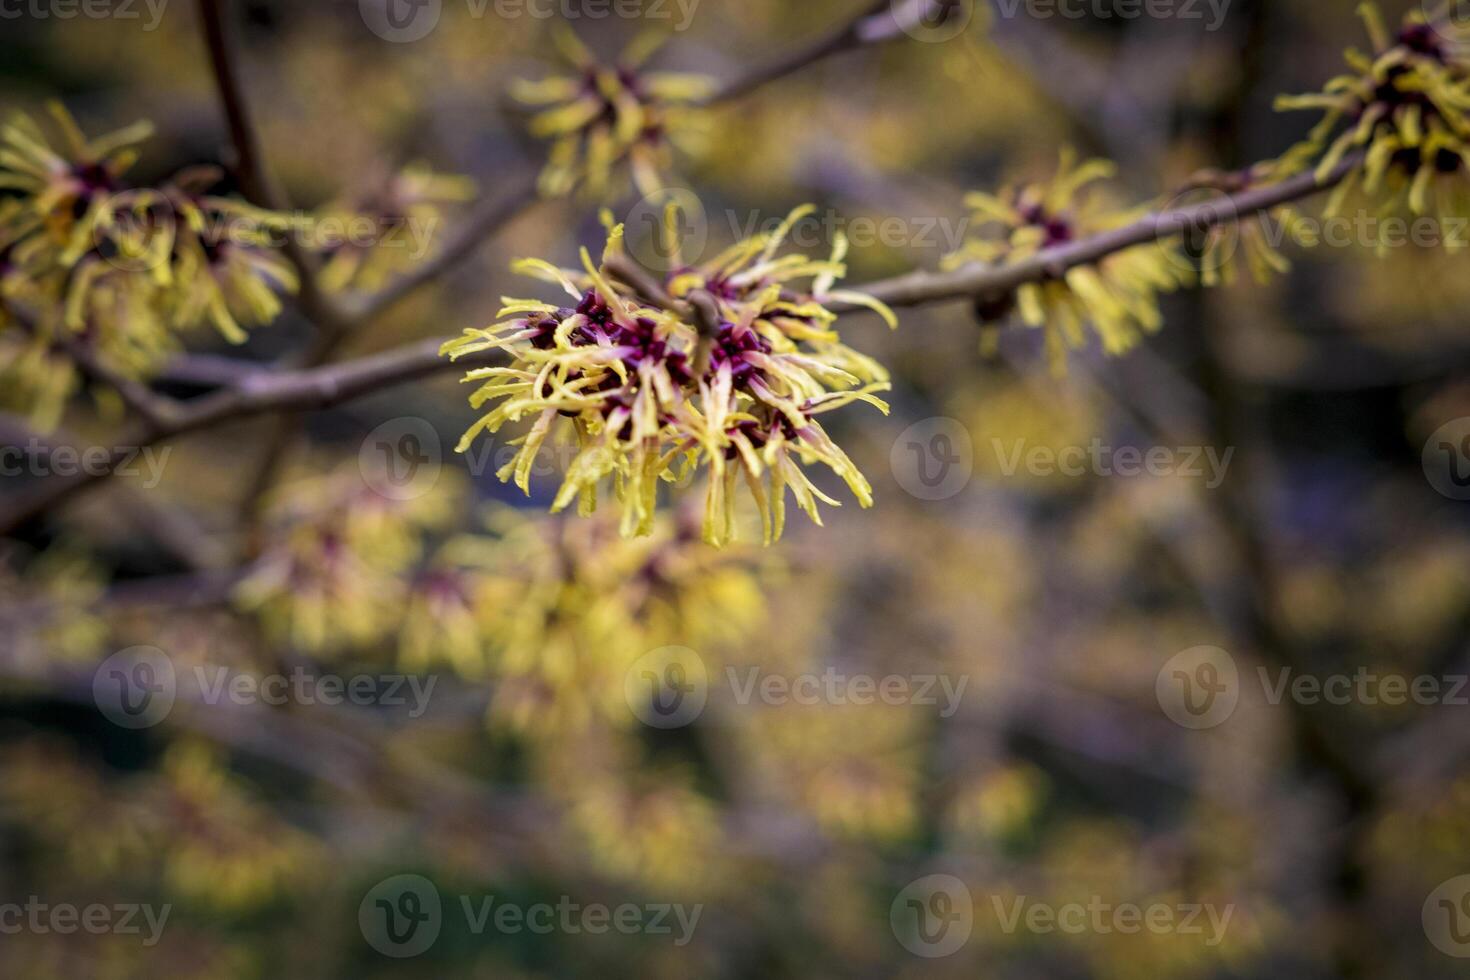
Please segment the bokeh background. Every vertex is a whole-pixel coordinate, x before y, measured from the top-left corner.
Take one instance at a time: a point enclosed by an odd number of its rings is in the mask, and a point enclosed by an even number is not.
[[[906,310],[895,333],[867,314],[843,318],[844,340],[893,370],[892,417],[849,408],[832,425],[876,488],[872,511],[847,504],[818,529],[796,515],[781,545],[711,555],[672,522],[650,546],[617,545],[605,527],[564,527],[543,514],[557,481],[542,477],[529,501],[450,449],[475,416],[451,372],[297,419],[273,500],[372,509],[348,491],[376,431],[437,433],[439,477],[378,520],[379,546],[426,557],[364,572],[350,608],[327,612],[313,634],[290,588],[255,599],[238,581],[284,541],[239,515],[278,421],[247,421],[173,442],[158,486],[120,478],[9,536],[0,584],[0,902],[143,903],[172,909],[160,939],[31,931],[0,935],[0,970],[13,977],[1147,977],[1460,977],[1470,943],[1431,937],[1432,892],[1470,869],[1470,705],[1275,702],[1260,673],[1454,679],[1470,670],[1470,505],[1438,492],[1425,443],[1470,409],[1467,259],[1429,248],[1290,247],[1291,275],[1166,298],[1164,330],[1126,358],[1079,353],[1063,378],[1048,370],[1037,330],[981,328],[965,303]],[[679,159],[679,180],[703,200],[712,247],[810,200],[839,227],[898,217],[898,237],[852,249],[851,284],[938,265],[965,216],[964,192],[1050,174],[1064,144],[1117,161],[1122,198],[1151,201],[1203,166],[1235,169],[1283,152],[1310,121],[1272,111],[1277,93],[1315,90],[1364,35],[1341,0],[1233,0],[1221,16],[1126,17],[1106,1],[1077,18],[982,8],[958,38],[891,44],[832,57],[712,111],[708,145]],[[559,70],[549,20],[446,0],[438,28],[414,43],[388,43],[367,28],[357,2],[238,0],[229,18],[270,167],[296,208],[321,209],[412,163],[471,178],[488,197],[523,187],[545,158],[506,88]],[[192,3],[169,0],[159,20],[19,15],[0,32],[0,85],[7,114],[61,98],[91,134],[146,118],[158,127],[136,170],[146,180],[194,163],[229,162],[226,134]],[[158,724],[130,731],[98,708],[91,683],[98,663],[139,644],[162,650],[175,669],[435,680],[422,715],[391,704],[176,705]],[[340,359],[491,323],[501,296],[535,292],[507,268],[518,255],[569,263],[603,236],[595,204],[575,199],[530,205],[463,264],[346,340]],[[731,78],[852,15],[853,0],[703,0],[654,64]],[[966,685],[952,712],[932,704],[740,704],[725,673],[935,676]],[[475,929],[460,906],[460,903],[700,906],[690,942],[655,933]],[[708,705],[692,723],[668,731],[642,723],[623,689],[631,658],[670,644],[693,649],[709,671]],[[1224,477],[1050,473],[1006,464],[1014,449],[1085,447],[1228,451]],[[997,911],[1025,904],[1230,909],[1223,936],[1185,931],[1007,929]],[[444,900],[437,940],[411,959],[383,956],[358,913],[396,875],[421,875]],[[1171,657],[1216,646],[1237,670],[1234,711],[1199,730],[1176,723],[1164,706]],[[487,604],[461,623],[432,601],[432,556],[467,533],[491,550]],[[906,894],[938,913],[930,874],[972,896],[967,940],[944,956],[905,929]],[[237,349],[201,333],[191,352],[267,365],[311,346],[315,328],[293,308]],[[918,474],[939,431],[963,448],[959,476],[934,493]],[[609,54],[659,21],[573,20],[587,44]],[[64,419],[71,439],[108,443],[116,418],[80,397]],[[830,228],[810,227],[810,252],[830,250]],[[636,214],[631,185],[611,208]]]

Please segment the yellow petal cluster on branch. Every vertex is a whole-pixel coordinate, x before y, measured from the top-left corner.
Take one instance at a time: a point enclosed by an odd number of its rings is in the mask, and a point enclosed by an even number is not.
[[[885,369],[841,342],[827,301],[867,303],[896,325],[888,308],[832,286],[845,272],[846,241],[839,237],[828,260],[778,254],[792,224],[809,212],[798,208],[778,229],[739,242],[708,261],[686,265],[679,252],[672,210],[665,228],[674,269],[662,282],[635,284],[620,225],[612,227],[600,264],[583,249],[583,270],[563,270],[535,258],[516,263],[518,270],[563,288],[574,305],[560,307],[535,299],[506,299],[501,322],[444,345],[451,358],[493,349],[506,351],[510,365],[470,370],[465,380],[481,384],[470,400],[473,407],[494,406],[466,433],[458,448],[464,452],[482,432],[497,433],[505,424],[531,420],[529,431],[511,442],[518,452],[497,474],[529,493],[530,472],[544,446],[569,445],[575,452],[553,505],[556,512],[577,501],[582,515],[594,512],[600,485],[610,481],[622,512],[621,533],[630,536],[650,533],[660,484],[682,482],[702,470],[708,475],[703,537],[718,546],[735,538],[735,484],[743,480],[760,512],[768,544],[782,536],[787,489],[814,522],[821,524],[818,503],[839,504],[814,484],[802,467],[822,463],[841,477],[864,508],[873,502],[870,484],[824,429],[818,416],[861,400],[887,411],[875,394],[889,388]]]
[[[1067,351],[1084,348],[1088,343],[1087,326],[1093,327],[1108,354],[1122,354],[1137,344],[1144,333],[1156,331],[1163,324],[1157,297],[1193,281],[1192,264],[1175,242],[1161,241],[1130,248],[1019,287],[1014,298],[1022,318],[1029,326],[1045,328],[1048,354],[1055,371],[1063,370]],[[1115,168],[1109,161],[1093,160],[1077,164],[1072,152],[1064,150],[1057,175],[1049,181],[1014,185],[996,195],[974,192],[965,199],[974,216],[973,235],[944,262],[946,269],[977,262],[987,265],[1003,265],[1028,259],[1046,250],[1128,225],[1146,213],[1146,209],[1120,209],[1106,194],[1091,187],[1098,181],[1113,176]]]
[[[715,90],[714,79],[696,74],[642,71],[642,66],[661,42],[654,34],[634,43],[613,65],[602,65],[567,27],[553,32],[558,48],[578,74],[532,82],[518,79],[511,92],[524,105],[545,107],[530,120],[531,134],[554,141],[538,185],[545,197],[565,197],[580,185],[589,198],[599,199],[607,195],[614,169],[626,161],[639,191],[646,195],[663,187],[663,176],[671,167],[674,147],[695,152],[706,133],[704,116],[696,104]]]
[[[0,127],[0,189],[12,195],[0,203],[0,301],[26,310],[35,328],[20,338],[15,321],[0,321],[0,372],[26,376],[27,411],[40,426],[54,427],[66,397],[78,386],[69,360],[51,356],[53,348],[72,342],[83,345],[110,369],[130,378],[144,376],[179,346],[179,336],[207,322],[233,343],[245,340],[245,328],[271,322],[282,310],[278,293],[296,290],[296,274],[274,248],[275,238],[297,225],[292,219],[250,206],[241,200],[208,193],[224,176],[214,167],[188,168],[158,187],[130,187],[122,178],[138,157],[136,147],[152,130],[143,123],[88,141],[62,106],[50,108],[61,146],[54,149],[40,123],[21,115]]]
[[[1470,103],[1470,29],[1443,9],[1427,14],[1419,10],[1407,16],[1398,33],[1389,32],[1375,4],[1365,3],[1358,8],[1373,42],[1372,54],[1350,49],[1346,58],[1354,72],[1331,79],[1319,93],[1278,98],[1277,107],[1282,110],[1320,110],[1325,114],[1306,140],[1289,151],[1281,162],[1285,170],[1315,168],[1320,178],[1354,151],[1363,152],[1363,165],[1336,189],[1326,209],[1329,216],[1339,213],[1347,195],[1359,189],[1378,202],[1383,214],[1408,213],[1458,219],[1470,217]]]

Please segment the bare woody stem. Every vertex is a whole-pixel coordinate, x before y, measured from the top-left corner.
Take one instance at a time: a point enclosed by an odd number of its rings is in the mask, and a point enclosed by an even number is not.
[[[771,82],[785,77],[826,58],[852,50],[909,36],[924,24],[942,21],[946,17],[964,15],[964,0],[876,0],[837,28],[810,42],[723,84],[703,101],[707,105],[737,99]]]
[[[487,353],[451,362],[439,356],[440,341],[428,341],[326,368],[281,372],[250,372],[232,387],[171,410],[158,424],[145,424],[115,450],[103,473],[52,480],[14,499],[0,515],[0,533],[4,533],[100,479],[129,458],[130,449],[243,418],[274,412],[323,408],[408,381],[496,361],[495,355]],[[1311,173],[1189,207],[1155,213],[1125,227],[1042,252],[1032,258],[1009,266],[964,268],[945,274],[923,272],[871,283],[859,290],[896,306],[918,306],[1013,290],[1024,284],[1062,276],[1070,268],[1101,260],[1111,254],[1188,231],[1235,222],[1336,187],[1362,163],[1360,158],[1350,156],[1319,181]],[[667,294],[651,275],[630,263],[613,268],[614,274],[651,300]],[[833,308],[845,312],[859,309],[848,304],[833,304]]]
[[[199,10],[211,67],[235,156],[235,172],[246,198],[259,207],[279,211],[288,209],[287,201],[273,182],[266,164],[257,130],[252,119],[226,28],[224,6],[227,0],[199,0]],[[296,270],[300,281],[300,296],[303,310],[325,333],[345,331],[348,325],[342,314],[330,301],[317,282],[315,264],[297,240],[288,236],[283,245],[283,252]]]
[[[1362,164],[1361,156],[1348,156],[1319,181],[1313,173],[1304,173],[1275,184],[1257,187],[1190,206],[1152,213],[1130,225],[1045,250],[1029,258],[1001,266],[972,265],[944,273],[921,271],[860,286],[857,290],[898,308],[1008,294],[1026,283],[1062,278],[1072,268],[1097,262],[1112,254],[1190,231],[1200,231],[1240,221],[1333,188]],[[845,312],[861,308],[851,304],[833,304],[834,309]]]
[[[142,422],[122,437],[103,466],[81,475],[54,478],[9,498],[9,505],[0,515],[0,534],[13,532],[19,525],[111,474],[115,469],[134,457],[136,450],[173,438],[262,414],[327,408],[396,385],[467,366],[482,366],[496,362],[496,352],[468,356],[453,366],[439,355],[440,340],[416,343],[385,353],[317,369],[283,372],[253,372],[231,387],[181,405],[153,423]]]

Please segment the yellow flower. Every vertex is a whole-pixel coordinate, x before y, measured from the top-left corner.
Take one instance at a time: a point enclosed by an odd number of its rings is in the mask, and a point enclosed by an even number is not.
[[[271,641],[320,655],[364,648],[384,639],[398,623],[404,603],[406,574],[421,553],[423,531],[443,525],[455,494],[431,494],[404,501],[387,498],[365,484],[355,464],[337,473],[288,485],[278,494],[267,519],[263,551],[234,592],[238,607],[260,613]]]
[[[575,305],[562,307],[534,299],[505,299],[501,322],[444,345],[452,358],[493,349],[505,350],[511,365],[471,370],[465,380],[483,383],[471,397],[472,407],[496,406],[467,431],[457,448],[464,452],[481,432],[497,433],[503,425],[531,418],[530,431],[512,442],[519,451],[498,473],[526,491],[538,452],[559,439],[575,449],[552,511],[577,501],[584,516],[595,509],[599,485],[610,479],[622,510],[621,532],[627,537],[651,532],[659,484],[680,482],[702,469],[708,473],[703,537],[718,547],[735,538],[734,486],[742,477],[762,516],[767,543],[783,533],[786,489],[815,523],[821,523],[817,502],[839,505],[809,480],[801,466],[822,463],[840,475],[863,507],[873,503],[870,484],[822,427],[817,416],[861,400],[887,411],[874,393],[888,389],[887,374],[877,363],[840,343],[828,301],[868,304],[897,325],[887,308],[865,297],[831,288],[844,271],[845,240],[839,239],[829,260],[777,254],[792,224],[809,211],[798,208],[776,231],[742,241],[707,262],[685,266],[673,241],[674,271],[660,283],[630,284],[629,279],[644,279],[623,250],[623,227],[613,226],[600,264],[582,251],[583,271],[560,269],[538,259],[521,260],[514,269],[564,288]],[[666,228],[672,237],[675,224],[671,210]],[[805,291],[793,283],[812,279]]]
[[[603,198],[608,192],[613,169],[626,160],[640,193],[649,194],[663,186],[662,175],[672,167],[672,148],[695,151],[706,129],[696,104],[714,89],[712,78],[692,74],[642,71],[642,65],[662,41],[652,34],[630,46],[613,66],[601,65],[569,28],[553,32],[558,49],[576,70],[577,75],[514,83],[513,96],[528,106],[548,106],[530,119],[532,135],[554,140],[538,185],[544,197],[566,197],[581,183],[588,197]]]
[[[1390,34],[1375,4],[1365,2],[1359,8],[1373,43],[1372,55],[1350,49],[1345,57],[1355,73],[1334,77],[1320,93],[1278,98],[1278,110],[1321,110],[1325,115],[1305,141],[1286,153],[1281,165],[1287,169],[1305,169],[1315,164],[1318,177],[1325,177],[1351,152],[1362,151],[1363,161],[1335,191],[1326,209],[1329,216],[1338,213],[1347,195],[1360,186],[1368,195],[1379,198],[1384,214],[1407,209],[1415,215],[1434,213],[1446,218],[1470,217],[1470,190],[1464,177],[1470,162],[1470,31],[1440,10],[1431,18],[1420,10],[1409,14],[1397,34]]]
[[[446,543],[415,585],[400,643],[404,665],[423,670],[445,661],[470,679],[492,679],[496,691],[489,715],[491,726],[521,732],[579,731],[598,718],[629,725],[635,720],[625,702],[624,677],[633,662],[648,651],[671,645],[689,646],[714,656],[722,646],[743,642],[764,616],[764,598],[752,560],[738,549],[716,552],[700,543],[692,526],[663,514],[649,537],[626,540],[608,520],[573,521],[531,515],[499,505],[487,514],[488,533],[465,534]]]
[[[297,289],[295,273],[277,252],[277,237],[300,226],[299,221],[206,192],[223,178],[217,167],[190,167],[158,187],[128,187],[122,177],[138,156],[134,145],[152,131],[142,123],[89,142],[63,108],[53,104],[51,109],[63,149],[53,149],[39,123],[22,115],[0,128],[0,188],[17,195],[0,204],[0,301],[27,314],[25,324],[0,315],[0,372],[24,377],[19,393],[6,397],[48,428],[55,426],[66,398],[81,385],[69,358],[57,357],[57,348],[81,344],[108,368],[130,378],[146,377],[179,346],[181,335],[207,322],[233,343],[245,340],[245,327],[270,323],[281,311],[280,293]]]
[[[1020,286],[1014,301],[1027,325],[1045,328],[1048,354],[1055,371],[1064,370],[1066,351],[1084,348],[1088,342],[1085,326],[1092,325],[1108,354],[1121,354],[1136,345],[1144,333],[1157,331],[1163,323],[1157,297],[1193,280],[1191,265],[1173,242],[1156,242],[1116,252],[1096,262],[1073,267],[1062,275]],[[1092,183],[1113,176],[1115,168],[1109,161],[1093,160],[1077,165],[1072,151],[1063,151],[1058,174],[1050,181],[1009,187],[1000,194],[972,193],[965,199],[976,221],[975,235],[944,261],[947,269],[975,262],[987,265],[1004,265],[1031,258],[1039,253],[1134,222],[1146,209],[1121,210],[1103,194],[1087,190]]]
[[[6,597],[0,612],[0,627],[6,638],[7,658],[23,666],[41,666],[56,661],[82,661],[99,651],[108,635],[107,625],[95,610],[105,591],[106,577],[79,549],[67,543],[33,555],[17,546],[0,553],[0,593]]]

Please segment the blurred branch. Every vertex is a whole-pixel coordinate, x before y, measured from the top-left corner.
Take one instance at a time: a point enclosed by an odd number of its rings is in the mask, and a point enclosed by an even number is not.
[[[914,35],[910,32],[925,25],[942,23],[949,17],[964,13],[965,3],[961,0],[878,0],[834,30],[811,42],[724,84],[704,100],[704,104],[713,104],[741,97],[766,84],[780,79],[833,55]]]
[[[198,0],[212,70],[236,159],[236,174],[246,197],[257,206],[276,211],[288,210],[288,202],[271,179],[230,44],[224,21],[224,6],[227,0]],[[296,270],[300,281],[300,297],[303,309],[325,335],[345,332],[351,325],[322,291],[316,277],[316,266],[294,237],[287,236],[282,249]]]
[[[241,382],[153,423],[144,423],[136,438],[113,451],[112,462],[103,473],[59,479],[20,495],[8,510],[0,513],[0,534],[111,473],[135,447],[253,415],[330,406],[388,386],[463,367],[438,356],[440,341],[426,341],[394,351],[324,368],[247,375]],[[862,291],[894,306],[913,306],[1011,291],[1024,283],[1063,276],[1068,269],[1100,260],[1115,252],[1194,229],[1206,229],[1323,192],[1341,182],[1362,163],[1359,156],[1349,156],[1320,181],[1309,173],[1198,205],[1152,214],[1126,227],[1041,252],[1032,258],[1001,267],[971,266],[948,273],[920,272],[859,287]],[[860,309],[852,304],[834,303],[838,312]],[[465,361],[489,361],[489,355]]]
[[[138,491],[132,490],[123,496],[120,508],[160,546],[188,569],[199,571],[221,567],[226,557],[186,508],[177,506],[161,506]],[[30,428],[22,419],[0,413],[0,442],[11,446],[32,448],[49,455],[62,445],[80,454],[79,441],[63,433],[42,434]]]
[[[522,176],[511,182],[497,198],[484,200],[475,207],[449,240],[426,262],[376,293],[349,305],[349,314],[356,319],[367,320],[379,315],[472,256],[479,247],[498,230],[539,202],[535,177]]]
[[[1258,187],[1186,207],[1153,213],[1127,226],[1042,251],[1029,258],[1001,266],[971,264],[950,272],[921,271],[856,287],[858,291],[894,306],[903,307],[1010,294],[1021,285],[1047,279],[1060,279],[1072,268],[1100,261],[1114,253],[1189,231],[1202,231],[1218,225],[1227,224],[1324,192],[1339,184],[1363,164],[1361,155],[1350,155],[1319,181],[1313,173],[1303,173],[1276,184]],[[844,313],[862,308],[855,304],[835,303],[830,308]]]
[[[440,340],[431,340],[408,345],[393,351],[322,368],[290,372],[250,374],[231,387],[183,405],[178,412],[156,424],[144,422],[110,450],[106,464],[86,473],[51,479],[32,489],[15,494],[0,514],[0,533],[7,533],[83,489],[102,480],[134,456],[137,450],[161,441],[248,417],[275,412],[325,408],[393,386],[439,373],[492,363],[497,359],[497,352],[483,352],[452,363],[439,355]]]

